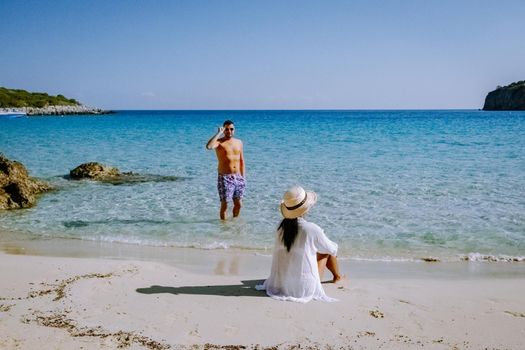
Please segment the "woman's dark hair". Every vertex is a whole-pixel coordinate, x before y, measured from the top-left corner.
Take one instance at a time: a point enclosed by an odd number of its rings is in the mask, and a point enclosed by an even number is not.
[[[296,238],[298,231],[298,222],[297,218],[292,219],[288,219],[284,218],[279,227],[281,231],[281,240],[286,247],[288,252],[289,252]]]

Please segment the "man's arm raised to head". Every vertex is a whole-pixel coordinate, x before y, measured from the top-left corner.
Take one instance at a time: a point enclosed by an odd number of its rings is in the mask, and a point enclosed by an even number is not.
[[[207,142],[206,147],[209,151],[210,150],[217,148],[219,145],[218,139],[219,139],[224,130],[224,127],[219,127],[217,133]]]

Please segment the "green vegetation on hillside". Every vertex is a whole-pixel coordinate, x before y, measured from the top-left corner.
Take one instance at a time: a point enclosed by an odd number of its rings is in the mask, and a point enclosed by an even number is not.
[[[69,99],[62,95],[52,96],[46,93],[35,92],[33,93],[19,89],[11,89],[0,87],[0,108],[9,108],[32,107],[41,108],[49,106],[62,106],[66,105],[71,106],[76,106],[81,104],[74,99]]]
[[[510,89],[514,89],[520,87],[525,86],[525,80],[521,81],[520,81],[512,83],[507,86],[497,86],[497,89],[501,89],[505,88]]]

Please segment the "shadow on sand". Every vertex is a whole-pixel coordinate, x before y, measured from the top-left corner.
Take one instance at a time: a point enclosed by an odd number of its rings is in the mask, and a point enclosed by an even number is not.
[[[255,285],[262,284],[265,280],[248,280],[246,281],[241,281],[242,284],[236,285],[221,285],[199,286],[188,286],[174,287],[154,285],[148,288],[139,288],[135,291],[142,294],[160,294],[167,293],[176,295],[181,294],[204,295],[235,296],[266,297],[265,291],[259,291],[255,290]]]

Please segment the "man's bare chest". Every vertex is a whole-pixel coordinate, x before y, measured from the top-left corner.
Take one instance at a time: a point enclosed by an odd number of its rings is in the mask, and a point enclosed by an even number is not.
[[[233,155],[237,155],[241,153],[242,150],[241,145],[235,142],[223,142],[225,143],[221,143],[217,149],[217,152],[224,154]]]

